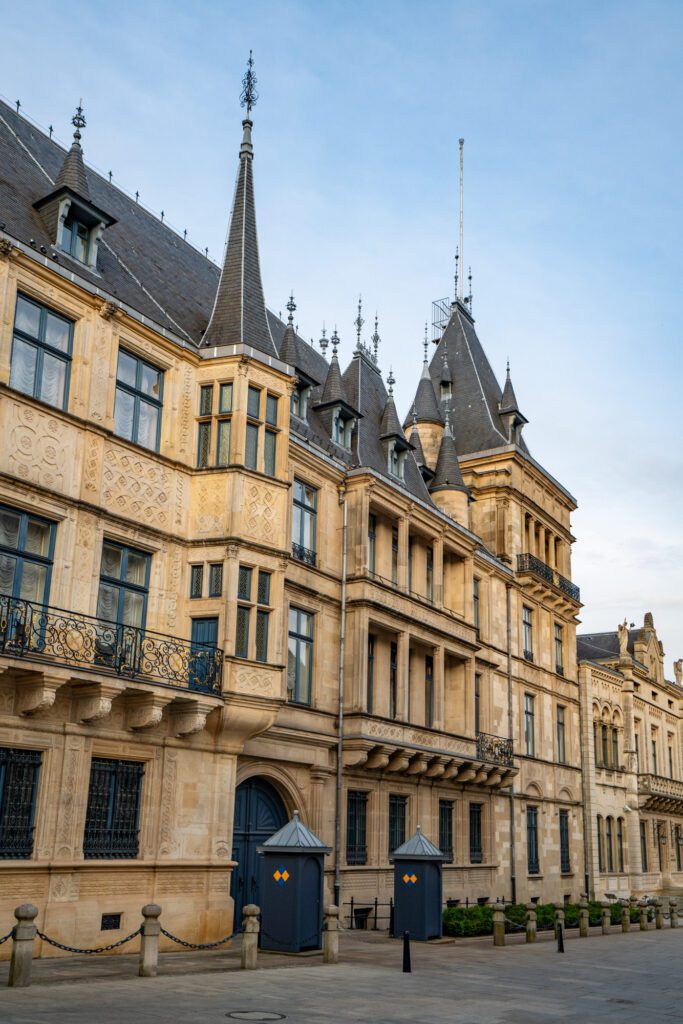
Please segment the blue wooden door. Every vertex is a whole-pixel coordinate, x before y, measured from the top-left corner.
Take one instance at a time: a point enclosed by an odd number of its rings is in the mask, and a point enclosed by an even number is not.
[[[192,620],[189,683],[191,689],[207,691],[213,690],[217,681],[217,664],[215,658],[218,636],[218,617],[198,618]]]
[[[238,862],[232,873],[231,894],[235,902],[235,927],[240,927],[242,919],[242,909],[245,904],[254,903],[260,906],[259,887],[259,857],[255,849],[288,821],[285,805],[273,786],[265,780],[257,777],[246,781],[237,787],[235,798],[235,810],[233,840],[233,859]]]

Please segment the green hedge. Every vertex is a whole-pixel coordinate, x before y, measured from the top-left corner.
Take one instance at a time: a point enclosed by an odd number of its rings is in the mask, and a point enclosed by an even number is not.
[[[483,906],[477,905],[446,908],[443,913],[443,930],[445,935],[459,937],[493,935],[493,905],[488,904]],[[554,925],[555,904],[540,904],[536,905],[538,930],[551,930]],[[527,909],[525,904],[506,905],[505,916],[514,925],[525,926]],[[570,928],[579,928],[579,905],[574,902],[564,905],[565,917],[565,927]],[[600,925],[602,904],[596,901],[588,901],[589,925],[594,926]],[[621,920],[621,905],[614,902],[611,906],[611,924],[619,924]],[[633,923],[637,923],[639,919],[638,909],[631,907],[630,918]],[[517,930],[506,922],[506,930],[510,932]],[[652,920],[654,911],[650,908],[648,917]]]

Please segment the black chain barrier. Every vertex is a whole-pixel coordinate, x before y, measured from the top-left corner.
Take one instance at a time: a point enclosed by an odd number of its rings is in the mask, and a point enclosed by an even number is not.
[[[125,944],[142,933],[142,926],[126,937],[111,944],[105,946],[93,948],[79,948],[68,946],[53,939],[36,929],[36,934],[40,939],[61,950],[76,954],[97,954],[107,952],[117,948]]]
[[[287,945],[286,941],[279,937],[273,936],[262,928],[260,928],[260,935],[273,942],[283,945]],[[319,940],[322,929],[318,930],[305,940],[297,944],[300,947],[305,947],[310,945],[315,940]],[[288,944],[293,947],[293,942]],[[314,947],[319,951],[320,947]],[[282,952],[287,952],[287,950],[282,950]]]
[[[519,924],[513,921],[506,916],[504,917],[505,924],[509,926],[510,930],[519,931],[526,931],[526,924]]]
[[[15,931],[14,926],[6,935],[0,938],[0,945],[1,945],[10,939],[14,937]]]
[[[201,950],[212,949],[222,945],[230,941],[234,938],[242,933],[242,928],[238,929],[230,935],[210,943],[194,943],[188,942],[176,936],[169,932],[160,925],[161,934],[185,948],[193,950]]]

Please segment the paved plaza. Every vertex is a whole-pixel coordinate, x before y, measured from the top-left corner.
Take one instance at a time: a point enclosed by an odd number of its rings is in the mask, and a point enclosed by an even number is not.
[[[412,946],[412,974],[401,973],[401,944],[376,935],[343,934],[341,964],[323,967],[320,958],[260,957],[264,968],[255,972],[238,971],[236,951],[226,954],[168,954],[160,958],[160,976],[149,980],[136,978],[136,957],[100,957],[87,963],[66,960],[35,962],[35,984],[29,989],[0,989],[0,1021],[4,1024],[216,1024],[232,1019],[268,1020],[284,1019],[290,1024],[322,1024],[341,1021],[383,1024],[451,1024],[533,1024],[616,1021],[622,1024],[680,1021],[683,1014],[683,929],[599,936],[596,932],[588,940],[568,939],[564,955],[548,940],[532,945],[516,943],[495,950],[488,939]],[[6,983],[7,966],[1,965],[0,986]]]

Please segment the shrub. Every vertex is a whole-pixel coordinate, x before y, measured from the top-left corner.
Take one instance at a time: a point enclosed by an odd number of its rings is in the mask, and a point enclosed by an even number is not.
[[[457,937],[492,935],[493,909],[494,905],[476,906],[462,906],[447,908],[443,914],[443,930],[445,935]],[[525,904],[518,903],[506,906],[505,912],[506,922],[506,931],[511,932],[515,930],[514,926],[525,926],[527,911]],[[551,903],[536,905],[538,930],[552,930],[554,926],[555,905]],[[566,928],[577,928],[579,923],[579,904],[569,903],[564,906]],[[601,902],[590,901],[588,905],[590,925],[599,925],[601,921]],[[612,920],[617,924],[620,920],[620,906],[616,903],[611,909]],[[637,910],[634,919],[632,910],[632,919],[638,920]]]

